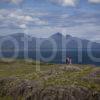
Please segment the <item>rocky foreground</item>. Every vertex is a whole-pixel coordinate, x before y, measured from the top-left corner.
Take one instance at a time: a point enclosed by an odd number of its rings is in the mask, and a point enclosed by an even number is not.
[[[100,100],[100,67],[97,67],[89,65],[65,65],[49,64],[41,63],[41,70],[37,72],[36,69],[36,63],[32,61],[33,62],[21,61],[17,60],[19,61],[9,62],[0,62],[0,100]]]

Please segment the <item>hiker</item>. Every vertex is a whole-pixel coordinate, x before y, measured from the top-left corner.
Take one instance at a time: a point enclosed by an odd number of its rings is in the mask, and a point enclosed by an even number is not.
[[[72,59],[68,57],[66,59],[66,64],[72,64]]]
[[[66,60],[66,64],[69,64],[70,59],[67,57]]]
[[[72,60],[73,59],[69,58],[69,64],[72,64]]]

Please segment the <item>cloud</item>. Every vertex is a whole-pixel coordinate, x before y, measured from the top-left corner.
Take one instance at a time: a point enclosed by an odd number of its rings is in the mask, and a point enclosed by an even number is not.
[[[77,0],[47,0],[53,3],[56,3],[63,6],[75,6]]]
[[[0,0],[0,2],[9,3],[18,4],[22,2],[24,0]]]
[[[46,1],[56,4],[63,6],[76,6],[77,2],[79,2],[79,0],[43,0],[44,3]],[[16,4],[16,5],[21,3],[26,0],[0,0],[0,2],[7,3],[9,3]],[[89,1],[91,3],[95,3],[96,4],[100,3],[100,0],[86,0]],[[37,1],[42,1],[40,0],[33,0],[34,2]]]
[[[43,0],[45,3],[45,1],[49,1],[49,2],[58,4],[64,6],[75,6],[76,2],[77,1],[79,0]],[[10,3],[17,4],[21,3],[21,2],[25,0],[0,0],[0,2]],[[40,0],[33,0],[36,1],[42,1]]]
[[[23,24],[19,25],[19,27],[23,29],[27,28],[26,24]]]
[[[87,0],[91,3],[97,3],[95,4],[100,3],[100,0]]]
[[[19,8],[7,9],[5,8],[0,10],[0,31],[1,35],[3,33],[9,34],[7,33],[14,33],[18,32],[19,29],[21,31],[19,32],[26,31],[26,33],[33,33],[39,36],[47,36],[51,35],[51,33],[61,32],[61,31],[71,35],[76,36],[83,37],[88,39],[91,36],[95,36],[97,34],[98,36],[96,37],[100,38],[100,19],[100,13],[98,12],[89,12],[81,11],[81,9],[78,10],[77,13],[72,14],[67,11],[67,9],[62,12],[58,11],[60,12],[55,13],[55,10],[54,12],[48,11],[42,11],[41,8],[38,8],[38,10],[34,9],[30,7],[30,8],[25,9]],[[56,3],[60,5],[58,2],[62,2],[58,0],[55,0],[55,4]],[[66,6],[68,5],[63,5],[63,3],[61,3],[62,6]],[[50,4],[51,1],[52,0],[48,0]],[[15,29],[15,31],[11,31]],[[94,39],[96,38],[92,38],[90,39]],[[70,6],[72,6],[71,4]],[[70,11],[72,11],[71,9]],[[53,0],[52,1],[53,3]]]
[[[38,19],[38,16],[30,15],[25,11],[17,9],[15,10],[11,10],[3,9],[1,10],[0,11],[0,24],[1,22],[0,27],[3,28],[1,27],[6,28],[21,28],[19,29],[23,28],[21,29],[27,28],[31,26],[31,27],[36,26],[46,25],[49,23],[47,21],[43,20],[42,21],[39,17]]]

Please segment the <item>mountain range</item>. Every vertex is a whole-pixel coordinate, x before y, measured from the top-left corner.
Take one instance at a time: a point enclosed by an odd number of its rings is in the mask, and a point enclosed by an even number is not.
[[[89,49],[96,50],[100,50],[100,43],[93,42],[85,39],[81,39],[76,37],[70,36],[72,35],[67,35],[65,36],[58,32],[59,33],[56,33],[47,38],[37,38],[27,34],[22,33],[18,33],[5,36],[0,37],[0,49],[3,50],[11,50],[15,48],[19,48],[19,50],[27,50],[28,47],[28,50],[35,50],[39,49],[44,51],[45,50],[62,50],[60,51],[65,50],[75,50],[80,49],[85,50]]]

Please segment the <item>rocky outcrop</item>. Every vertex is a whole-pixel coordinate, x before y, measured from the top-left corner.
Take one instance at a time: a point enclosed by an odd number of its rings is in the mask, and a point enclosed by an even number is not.
[[[23,98],[21,100],[100,100],[100,92],[94,91],[85,87],[72,85],[70,86],[58,86],[60,87],[54,86],[45,86],[47,87],[40,85],[42,84],[36,81],[23,80],[11,78],[6,78],[8,79],[4,78],[6,79],[0,79],[0,94],[2,97],[5,96],[9,96],[13,97],[13,100],[19,100],[18,98],[21,97]]]

